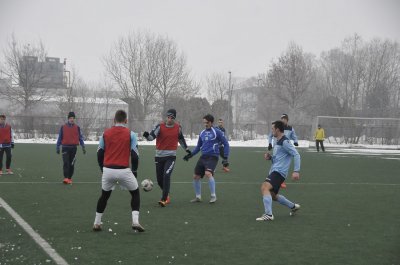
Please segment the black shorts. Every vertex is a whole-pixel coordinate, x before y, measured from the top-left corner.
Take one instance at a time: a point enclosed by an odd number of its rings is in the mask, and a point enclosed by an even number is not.
[[[218,162],[218,157],[214,156],[202,155],[199,159],[194,170],[194,174],[199,176],[204,177],[205,173],[205,171],[210,171],[213,175]]]
[[[276,194],[278,194],[281,184],[285,181],[285,178],[279,173],[275,171],[274,171],[264,180],[272,185],[272,187],[271,191],[275,193]]]

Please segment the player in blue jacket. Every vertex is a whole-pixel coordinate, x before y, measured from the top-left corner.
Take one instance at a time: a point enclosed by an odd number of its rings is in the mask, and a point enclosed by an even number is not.
[[[265,212],[262,216],[256,219],[258,221],[271,221],[275,218],[272,213],[272,200],[277,201],[281,204],[286,206],[291,209],[290,215],[294,215],[294,213],[300,209],[300,205],[292,202],[282,195],[278,194],[281,185],[287,177],[292,158],[294,158],[294,170],[292,174],[292,179],[297,181],[300,177],[300,155],[290,141],[284,134],[284,123],[281,121],[276,121],[272,123],[272,132],[274,137],[276,137],[276,143],[273,150],[273,154],[267,153],[265,155],[265,160],[271,160],[272,164],[268,176],[261,186],[261,189],[263,197],[263,201]]]
[[[214,174],[218,161],[220,153],[219,150],[219,145],[222,141],[224,148],[223,166],[228,168],[229,164],[228,162],[229,152],[229,144],[225,137],[221,131],[213,127],[214,117],[210,114],[208,114],[203,117],[203,122],[206,128],[200,133],[197,145],[192,152],[184,157],[184,160],[187,161],[196,154],[201,151],[202,154],[198,161],[194,170],[193,183],[196,196],[191,202],[201,202],[201,179],[205,175],[208,179],[211,196],[210,203],[215,203],[217,199],[215,189],[215,183]]]

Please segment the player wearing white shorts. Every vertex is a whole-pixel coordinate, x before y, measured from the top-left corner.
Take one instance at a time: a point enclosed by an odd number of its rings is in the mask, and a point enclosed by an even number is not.
[[[101,231],[101,220],[108,201],[114,188],[117,183],[123,188],[129,190],[131,195],[132,223],[132,229],[139,232],[145,232],[144,228],[139,223],[139,219],[140,197],[137,180],[134,174],[137,174],[138,160],[137,138],[135,134],[125,127],[127,122],[127,116],[126,112],[122,110],[118,110],[115,115],[114,121],[115,125],[105,131],[99,142],[99,146],[97,154],[99,165],[102,171],[102,192],[97,204],[96,214],[93,229],[95,231]],[[132,170],[129,166],[129,157],[131,160]]]

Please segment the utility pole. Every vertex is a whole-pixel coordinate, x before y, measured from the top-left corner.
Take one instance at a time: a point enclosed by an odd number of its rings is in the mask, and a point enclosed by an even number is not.
[[[231,118],[231,108],[232,94],[231,77],[231,71],[229,71],[228,74],[229,74],[228,91],[228,117],[226,135],[228,141],[231,138],[229,137],[232,125]]]

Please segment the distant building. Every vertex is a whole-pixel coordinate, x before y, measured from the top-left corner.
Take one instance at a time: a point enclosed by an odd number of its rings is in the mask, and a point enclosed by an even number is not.
[[[36,56],[24,56],[20,62],[20,69],[21,73],[20,76],[19,85],[23,87],[25,86],[25,82],[29,81],[29,85],[33,86],[37,88],[47,88],[57,89],[66,87],[64,80],[64,64],[60,62],[60,58],[50,57],[46,57],[44,62],[40,62]]]

